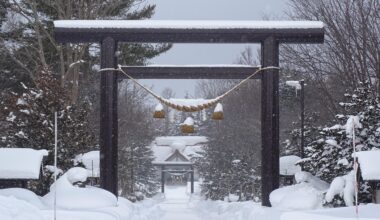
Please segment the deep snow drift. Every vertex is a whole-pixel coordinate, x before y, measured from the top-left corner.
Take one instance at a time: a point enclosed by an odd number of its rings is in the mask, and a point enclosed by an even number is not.
[[[85,180],[88,173],[85,168],[73,168],[63,175],[51,188],[51,192],[42,198],[28,190],[16,188],[0,190],[0,220],[53,220],[53,192],[57,189],[57,199],[58,205],[57,220],[198,220],[224,220],[228,219],[239,220],[253,219],[258,220],[293,220],[297,219],[308,220],[352,220],[356,219],[354,207],[329,209],[320,209],[307,211],[299,209],[319,208],[319,206],[312,207],[307,205],[313,204],[311,194],[302,193],[308,190],[319,192],[326,190],[326,184],[315,179],[307,173],[301,173],[297,175],[298,184],[275,191],[273,194],[285,195],[280,191],[290,193],[293,197],[289,196],[283,197],[279,203],[289,203],[287,206],[301,211],[293,211],[285,210],[283,205],[276,208],[262,207],[259,203],[249,202],[234,202],[205,200],[200,196],[199,184],[195,183],[195,194],[191,195],[189,186],[166,186],[164,195],[159,193],[154,199],[146,199],[142,202],[133,203],[123,198],[117,198],[102,189],[90,187],[83,188],[77,187],[73,183]],[[371,220],[380,219],[380,205],[360,205],[359,210],[360,220]]]

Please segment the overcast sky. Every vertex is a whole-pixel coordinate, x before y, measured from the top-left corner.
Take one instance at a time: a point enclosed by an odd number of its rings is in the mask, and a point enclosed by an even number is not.
[[[288,0],[160,0],[158,1],[148,0],[149,3],[156,4],[156,12],[152,19],[159,20],[261,20],[265,17],[278,20],[284,19],[284,12],[288,6],[287,4]],[[240,44],[174,44],[173,48],[167,52],[151,60],[151,64],[230,64],[235,62],[245,47],[254,45]],[[187,92],[191,95],[194,95],[195,80],[144,80],[144,84],[153,85],[153,90],[159,93],[166,87],[172,88],[175,91],[177,99],[183,97]]]

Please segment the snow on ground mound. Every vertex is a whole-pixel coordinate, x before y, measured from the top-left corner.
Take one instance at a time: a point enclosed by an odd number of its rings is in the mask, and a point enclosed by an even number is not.
[[[283,187],[273,191],[270,195],[270,201],[272,206],[284,210],[309,210],[313,209],[322,208],[323,194],[319,191],[314,188],[311,184],[305,183],[301,183],[295,185]]]
[[[17,198],[10,196],[4,196],[0,195],[0,219],[3,220],[45,220],[44,216],[43,216],[41,211],[36,207],[32,205],[25,201],[17,199]]]
[[[278,208],[282,210],[309,210],[313,209],[322,208],[323,198],[323,193],[326,192],[329,186],[327,183],[321,180],[307,172],[300,172],[295,175],[298,184],[289,186],[286,186],[273,191],[270,195],[270,201],[273,207]]]
[[[52,207],[54,203],[54,191],[57,190],[57,207],[64,209],[92,209],[99,208],[117,206],[117,198],[111,193],[105,190],[98,188],[94,187],[90,187],[82,188],[72,185],[77,182],[82,182],[86,181],[87,177],[87,170],[83,168],[79,167],[75,167],[70,169],[53,184],[50,188],[50,193],[49,193],[43,197],[43,201],[47,206]]]
[[[281,216],[281,220],[339,220],[354,220],[358,219],[363,220],[380,220],[380,205],[369,204],[367,205],[363,205],[359,206],[359,218],[356,218],[355,211],[354,207],[334,208],[322,209],[318,210],[299,212],[301,211],[293,212],[289,212],[285,213]]]
[[[1,189],[0,192],[0,196],[11,197],[24,201],[40,209],[44,209],[45,207],[41,200],[41,197],[38,196],[33,192],[29,190],[21,188],[8,188],[6,189]]]

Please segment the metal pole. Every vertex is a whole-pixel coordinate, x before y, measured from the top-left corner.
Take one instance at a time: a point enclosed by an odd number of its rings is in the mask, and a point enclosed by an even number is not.
[[[58,133],[57,120],[57,111],[55,111],[54,114],[54,184],[56,184],[57,178],[57,137]],[[58,219],[57,218],[57,185],[55,185],[54,194],[54,220]]]
[[[304,101],[304,80],[302,80],[300,81],[301,89],[300,99],[301,105],[301,146],[300,153],[301,158],[304,158],[305,154],[304,156],[304,118],[305,114]]]

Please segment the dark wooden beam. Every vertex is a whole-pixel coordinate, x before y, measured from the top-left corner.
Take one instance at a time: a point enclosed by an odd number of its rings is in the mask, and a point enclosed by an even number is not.
[[[279,70],[271,69],[266,71],[262,76],[261,110],[261,125],[262,147],[262,168],[261,172],[262,178],[261,177],[262,197],[262,206],[271,206],[269,199],[269,196],[271,192],[279,187]],[[279,66],[279,43],[275,37],[269,37],[262,42],[262,61],[263,67],[270,66]]]
[[[247,21],[241,25],[237,22],[228,23],[224,21],[216,22],[202,21],[206,27],[198,24],[192,26],[192,21],[180,21],[184,24],[171,27],[169,22],[161,21],[154,21],[150,23],[145,21],[111,21],[99,21],[101,25],[94,24],[94,21],[73,20],[69,21],[55,21],[55,38],[57,42],[65,43],[98,42],[107,37],[111,37],[117,41],[133,43],[260,43],[271,35],[281,43],[322,43],[324,39],[324,29],[322,23],[310,21],[306,22],[294,21],[263,22],[253,21]]]
[[[100,106],[100,184],[103,189],[107,190],[117,196],[118,196],[118,144],[117,146],[118,138],[118,125],[117,102],[117,74],[113,71],[101,72],[101,83]],[[101,68],[115,68],[117,64],[115,53],[117,47],[117,43],[112,37],[106,37],[101,43]]]
[[[125,66],[121,68],[134,78],[137,79],[243,79],[249,76],[253,73],[258,70],[258,67],[244,66]],[[252,78],[255,79],[261,79],[261,73]],[[120,77],[126,78],[126,76],[120,73]]]

